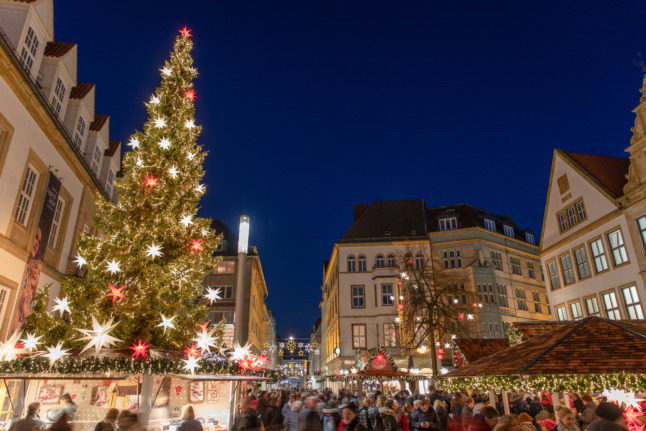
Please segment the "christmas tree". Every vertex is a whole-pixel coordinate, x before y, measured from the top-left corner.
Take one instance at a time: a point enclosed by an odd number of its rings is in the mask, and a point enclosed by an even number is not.
[[[200,333],[212,341],[204,323],[208,302],[217,299],[217,292],[211,291],[203,298],[203,278],[214,266],[213,252],[219,241],[210,227],[210,220],[196,217],[199,202],[205,191],[205,186],[200,183],[204,173],[202,165],[206,154],[196,141],[201,129],[195,123],[195,92],[192,81],[198,76],[191,57],[192,43],[190,31],[184,28],[176,39],[173,51],[161,70],[161,84],[146,104],[148,118],[141,131],[134,132],[128,144],[132,149],[123,157],[123,176],[115,181],[118,198],[118,205],[97,195],[95,220],[97,235],[81,233],[76,261],[79,270],[77,275],[62,278],[63,298],[57,298],[57,306],[52,310],[46,310],[46,292],[42,294],[23,330],[41,335],[44,343],[54,345],[62,341],[69,347],[93,348],[97,351],[104,347],[132,348],[134,357],[145,358],[149,349],[182,350]]]

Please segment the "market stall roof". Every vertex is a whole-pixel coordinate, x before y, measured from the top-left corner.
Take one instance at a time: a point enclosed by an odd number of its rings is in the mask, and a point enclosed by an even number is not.
[[[509,343],[507,339],[456,339],[455,342],[466,359],[470,363],[482,358],[509,347]]]
[[[473,362],[467,366],[447,374],[443,377],[525,375],[603,374],[620,372],[639,373],[646,373],[646,321],[630,321],[610,320],[597,317],[589,317],[582,320],[556,325],[556,329],[531,337],[528,341],[497,352]]]
[[[513,326],[520,331],[525,338],[529,340],[539,335],[542,335],[546,333],[562,327],[572,322],[566,321],[539,321],[535,322],[514,322]]]

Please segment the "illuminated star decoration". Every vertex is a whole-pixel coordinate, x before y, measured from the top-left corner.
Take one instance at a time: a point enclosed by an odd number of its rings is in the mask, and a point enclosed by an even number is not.
[[[74,262],[77,266],[79,268],[81,268],[87,264],[87,260],[82,256],[79,254],[78,253]]]
[[[60,342],[55,346],[47,346],[46,348],[48,352],[43,355],[48,358],[51,366],[58,360],[64,357],[64,356],[68,356],[69,349],[62,349],[64,343]]]
[[[90,349],[93,347],[97,356],[104,347],[109,348],[117,342],[122,341],[108,334],[116,327],[118,323],[114,323],[112,318],[106,322],[100,324],[92,314],[92,323],[93,329],[91,330],[77,328],[75,329],[85,335],[80,339],[88,341],[87,345],[81,350],[81,354]]]
[[[202,193],[204,192],[204,186],[203,184],[199,184],[195,187],[195,191],[201,194]]]
[[[210,347],[216,347],[215,340],[216,342],[216,338],[212,336],[212,335],[216,328],[212,328],[211,330],[207,331],[200,331],[196,332],[196,337],[191,340],[196,342],[198,348],[203,351],[210,352]]]
[[[185,355],[186,355],[185,358],[194,357],[200,357],[202,354],[200,350],[197,345],[193,344],[190,345],[192,346],[187,346],[184,351]]]
[[[7,361],[15,359],[20,358],[20,354],[25,351],[23,344],[18,342],[20,334],[19,330],[17,330],[5,341],[0,343],[0,360]]]
[[[195,155],[194,153],[190,152],[187,154],[187,158],[190,162],[191,161],[194,159]]]
[[[206,322],[202,324],[198,324],[198,328],[199,327],[201,332],[204,332],[208,330],[208,326],[210,322],[210,321],[207,320]]]
[[[474,320],[474,315],[472,314],[467,314],[467,320]]]
[[[178,174],[178,171],[176,167],[175,166],[171,166],[173,167],[169,168],[168,172],[171,177],[172,178],[176,178]]]
[[[171,69],[165,66],[161,69],[160,68],[161,73],[165,76],[170,76],[172,71]]]
[[[465,313],[462,313],[462,312],[458,314],[458,319],[460,320],[464,320],[465,316]]]
[[[161,251],[161,246],[157,245],[153,243],[147,247],[146,251],[146,255],[154,260],[156,257],[160,257],[163,253]]]
[[[185,97],[187,100],[194,101],[196,97],[196,93],[194,89],[189,89],[185,91]]]
[[[143,165],[143,161],[139,158],[137,158],[136,163],[136,164],[138,167],[142,167]]]
[[[134,137],[131,137],[127,145],[130,146],[133,150],[139,148],[140,144],[138,139],[137,138],[133,136]]]
[[[25,349],[30,351],[35,350],[39,343],[40,345],[40,340],[43,336],[35,336],[35,335],[31,333],[27,333],[24,339],[20,340],[23,344]]]
[[[169,147],[170,149],[171,144],[170,140],[164,137],[159,141],[159,145],[162,149],[167,150]]]
[[[254,367],[257,369],[263,368],[265,364],[269,362],[269,360],[266,354],[259,354],[255,359],[254,363]]]
[[[195,128],[195,125],[194,120],[190,119],[192,120],[186,120],[185,124],[185,128],[190,129],[188,130]]]
[[[133,344],[128,348],[134,351],[133,352],[132,357],[135,359],[147,359],[148,355],[148,350],[151,345],[146,343],[140,339],[139,339],[137,344]]]
[[[125,301],[126,297],[124,291],[126,286],[125,284],[120,287],[115,287],[112,283],[108,283],[110,291],[111,292],[107,294],[103,297],[112,297],[112,301],[113,307],[118,299],[124,299]]]
[[[186,215],[181,218],[180,223],[181,224],[186,228],[188,228],[189,225],[193,224],[192,217],[192,215]]]
[[[190,356],[186,359],[181,361],[184,362],[184,369],[191,372],[191,374],[194,374],[195,370],[195,369],[198,365],[200,359],[196,357]]]
[[[166,334],[166,330],[169,329],[175,329],[175,325],[171,322],[175,319],[176,315],[169,318],[166,318],[162,313],[161,316],[162,322],[159,324],[155,326],[159,327],[163,327],[164,334]]]
[[[204,244],[203,240],[198,238],[199,239],[195,239],[191,240],[190,247],[189,247],[192,252],[197,254],[198,253],[203,251],[204,249]]]
[[[156,117],[158,118],[154,119],[154,126],[157,128],[162,128],[166,126],[166,120],[162,117]]]
[[[52,311],[56,312],[57,311],[58,311],[62,314],[61,315],[65,313],[66,312],[71,314],[71,312],[67,298],[55,298],[56,305],[53,307]]]
[[[183,28],[179,30],[179,32],[182,36],[183,37],[188,38],[192,37],[191,30],[184,26]]]
[[[625,421],[627,426],[630,431],[643,431],[645,426],[640,417],[643,417],[644,413],[640,411],[640,406],[635,407],[634,405],[627,405],[623,414]]]
[[[207,287],[207,293],[203,296],[210,301],[210,305],[211,305],[218,300],[222,299],[220,295],[221,289],[222,288],[219,288],[215,289],[211,287]]]
[[[150,103],[153,104],[158,104],[160,103],[160,99],[156,95],[152,95],[151,98]]]
[[[250,354],[250,349],[251,345],[247,342],[244,346],[240,346],[240,345],[237,341],[235,342],[234,343],[234,349],[232,353],[230,355],[231,360],[237,360],[239,361],[243,359]]]
[[[107,271],[113,274],[117,273],[121,271],[120,266],[120,262],[116,260],[111,260],[113,261],[107,262]]]
[[[151,190],[155,188],[157,186],[159,179],[154,177],[153,174],[149,174],[149,175],[144,177],[145,181],[144,182],[144,187],[145,187]]]

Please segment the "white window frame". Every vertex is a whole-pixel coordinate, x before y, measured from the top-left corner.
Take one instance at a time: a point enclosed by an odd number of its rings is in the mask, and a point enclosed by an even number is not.
[[[366,324],[352,324],[352,343],[353,349],[365,349],[367,346],[366,328]],[[359,341],[358,343],[355,341]]]
[[[393,284],[391,283],[384,283],[382,284],[381,285],[381,295],[382,299],[381,304],[383,306],[390,306],[394,305],[394,293]],[[389,292],[385,292],[385,287],[388,286],[389,288]]]
[[[376,256],[375,265],[376,268],[384,268],[385,266],[385,259],[383,255],[381,254],[380,254]]]
[[[75,130],[73,141],[77,149],[80,151],[82,146],[84,136],[85,136],[86,123],[83,117],[79,116]]]
[[[91,167],[92,171],[95,175],[98,175],[98,170],[100,166],[102,155],[102,151],[99,145],[97,144],[94,149],[94,153],[92,159]]]
[[[522,275],[522,270],[520,258],[512,256],[510,256],[510,262],[511,270],[512,274],[517,275]]]
[[[386,266],[389,267],[395,267],[395,258],[393,254],[389,254],[386,259]]]
[[[347,259],[347,272],[356,272],[356,259],[354,255],[350,255]]]
[[[29,220],[33,202],[37,188],[40,175],[39,171],[32,165],[28,163],[25,175],[23,179],[19,195],[19,198],[14,218],[21,226],[27,226]]]
[[[366,304],[365,297],[365,286],[363,285],[352,285],[351,288],[351,296],[352,294],[351,303],[351,308],[365,308]],[[356,306],[355,301],[359,301],[360,299],[361,304]],[[354,289],[360,289],[360,294],[356,293]]]
[[[525,232],[525,238],[526,242],[530,244],[535,245],[535,239],[534,234],[529,232]]]
[[[585,279],[591,276],[591,271],[588,258],[587,260],[587,254],[584,246],[582,246],[574,249],[575,260],[576,262],[579,279]]]
[[[563,305],[555,307],[556,314],[559,321],[567,321],[568,319],[567,313],[567,309],[565,305]]]
[[[112,169],[110,169],[106,180],[106,192],[110,198],[111,197],[112,197],[113,186],[115,177],[115,175]]]
[[[515,238],[514,229],[512,226],[505,224],[503,224],[503,230],[505,235],[511,238]]]
[[[609,291],[611,292],[606,292],[601,294],[604,307],[608,320],[620,320],[621,318],[619,309],[619,305],[614,291]]]
[[[572,284],[576,282],[576,278],[574,272],[572,261],[571,257],[569,253],[565,254],[566,255],[559,256],[559,261],[562,271],[564,284],[567,285]]]
[[[619,228],[607,234],[610,246],[612,258],[615,266],[617,266],[625,263],[629,261],[627,254],[622,234]]]
[[[367,260],[365,256],[363,255],[359,255],[357,259],[358,272],[366,272],[367,270]]]
[[[396,324],[392,323],[384,323],[383,326],[384,347],[396,347],[399,345],[398,338],[398,329]],[[392,335],[394,332],[395,336]]]
[[[571,315],[573,320],[579,320],[583,318],[583,314],[580,302],[577,301],[570,304],[569,305]]]
[[[65,200],[59,195],[56,205],[48,240],[48,246],[55,249],[58,239],[59,235],[65,208]]]
[[[608,270],[609,268],[608,262],[606,256],[605,249],[602,241],[600,237],[590,242],[590,247],[591,249],[596,271],[598,273]]]
[[[561,288],[561,283],[557,261],[553,260],[547,263],[547,267],[550,280],[550,284],[551,290],[557,290]]]
[[[484,218],[484,223],[485,229],[486,229],[493,232],[497,232],[496,226],[496,222],[493,220],[488,218]]]
[[[29,74],[31,74],[31,69],[35,60],[36,55],[39,44],[38,38],[35,32],[31,26],[29,26],[25,38],[23,46],[21,50],[19,61]]]
[[[644,315],[639,296],[637,289],[635,285],[630,285],[632,286],[625,287],[621,289],[625,307],[626,309],[627,317],[632,320],[640,319],[644,319]]]
[[[53,95],[52,96],[51,107],[57,116],[60,116],[61,111],[66,91],[66,87],[60,77],[57,77]]]
[[[451,230],[457,229],[457,217],[453,216],[454,217],[448,217],[440,218],[439,221],[439,227],[440,231]]]
[[[590,316],[601,316],[601,313],[598,302],[596,297],[587,297],[589,298],[584,298],[584,301],[587,315]]]

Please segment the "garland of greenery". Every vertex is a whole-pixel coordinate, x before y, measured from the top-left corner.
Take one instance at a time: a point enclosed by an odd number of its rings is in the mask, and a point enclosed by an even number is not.
[[[390,361],[392,368],[393,371],[398,371],[398,368],[393,358],[381,347],[370,350],[372,351],[371,352],[371,356],[370,357],[364,366],[361,370],[363,372],[367,371],[370,365],[379,353],[383,354],[385,358],[386,358]]]
[[[158,375],[178,374],[187,375],[191,373],[184,368],[184,362],[178,359],[165,358],[161,359],[136,360],[132,358],[124,357],[65,357],[51,364],[47,358],[38,357],[36,358],[25,358],[8,361],[0,361],[0,374],[17,375],[23,375],[27,374],[36,375],[52,374],[65,375],[92,374],[105,374],[109,373],[135,375],[137,374]],[[201,361],[195,369],[195,375],[242,375],[271,378],[277,380],[279,376],[278,372],[274,370],[247,371],[242,372],[236,363],[229,361]]]
[[[500,391],[504,390],[530,392],[540,391],[561,392],[601,393],[605,390],[623,390],[629,392],[640,392],[646,390],[646,374],[620,373],[600,374],[562,375],[495,376],[480,376],[468,377],[440,378],[438,384],[445,390],[451,392],[471,392]]]
[[[402,380],[410,382],[414,382],[428,379],[428,376],[422,375],[417,375],[399,376],[395,375],[391,376],[381,376],[363,375],[359,374],[357,375],[340,375],[328,376],[328,379],[335,381],[343,381],[347,382],[354,381],[395,381]]]

